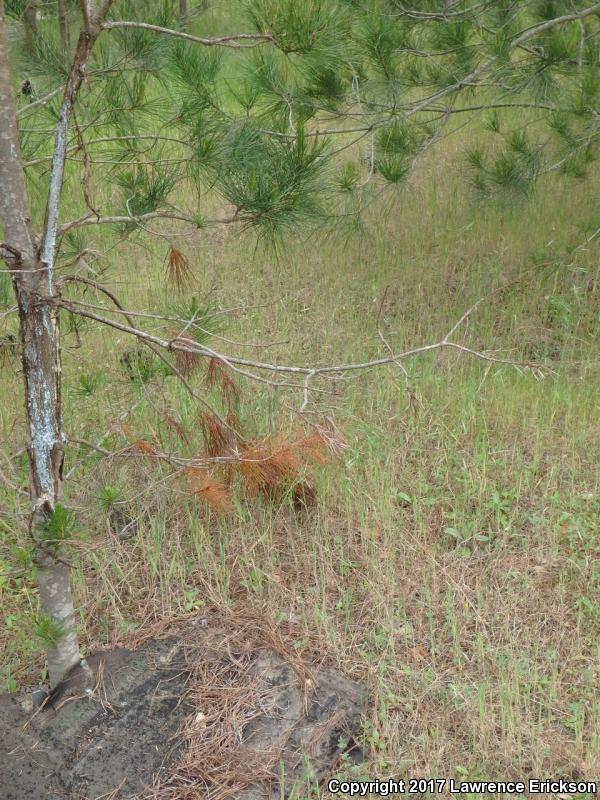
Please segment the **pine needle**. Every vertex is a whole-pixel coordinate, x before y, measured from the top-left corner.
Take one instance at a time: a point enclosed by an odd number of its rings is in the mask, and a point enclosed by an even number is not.
[[[188,350],[182,350],[176,349],[174,352],[176,366],[179,372],[185,377],[191,376],[197,369],[201,362],[201,357],[199,353]],[[192,337],[177,333],[172,340],[173,342],[184,346],[189,345],[197,345],[197,343]]]
[[[233,509],[229,490],[225,483],[214,478],[205,469],[195,468],[189,468],[187,474],[189,492],[203,500],[212,508],[221,513],[230,513]]]
[[[166,425],[173,430],[176,434],[184,443],[189,444],[189,439],[188,434],[183,424],[179,421],[168,411],[164,410],[161,415]]]
[[[231,445],[232,433],[227,429],[215,415],[208,413],[204,413],[199,416],[199,422],[204,440],[207,454],[210,457],[216,457],[225,455],[231,451]]]
[[[202,499],[213,509],[221,513],[232,513],[233,507],[228,489],[223,483],[213,480],[208,480],[205,484],[195,490],[194,494]]]
[[[228,374],[222,362],[216,358],[211,358],[208,363],[206,378],[206,383],[209,388],[217,386],[220,388],[223,398],[230,408],[239,402],[240,393],[239,388],[235,382]]]
[[[185,255],[175,247],[171,247],[167,253],[165,260],[165,276],[168,283],[172,285],[180,291],[183,291],[193,283],[194,274]]]
[[[150,443],[143,439],[138,439],[134,444],[134,448],[140,452],[146,455],[156,455],[156,450]]]
[[[250,443],[242,449],[239,469],[249,489],[253,491],[257,490],[271,496],[275,491],[287,488],[296,480],[302,467],[303,463],[298,450],[294,443],[278,441],[268,440]]]

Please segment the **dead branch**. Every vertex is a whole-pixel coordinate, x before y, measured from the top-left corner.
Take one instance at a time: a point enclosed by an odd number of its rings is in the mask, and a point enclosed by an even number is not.
[[[90,212],[77,219],[64,224],[57,229],[60,237],[73,230],[87,225],[121,225],[134,223],[139,225],[145,221],[159,218],[176,220],[190,224],[197,228],[203,225],[220,224],[230,224],[247,221],[245,217],[239,216],[228,218],[200,220],[189,215],[165,211],[156,211],[141,215],[117,215],[101,217],[97,217]]]
[[[118,21],[104,22],[102,28],[106,30],[129,28],[148,30],[182,39],[206,46],[220,46],[236,48],[244,48],[255,47],[261,43],[274,42],[272,34],[233,34],[225,36],[208,38],[195,36],[184,32],[146,23],[134,21]],[[250,44],[244,44],[243,41],[250,41]]]
[[[536,362],[522,362],[496,356],[486,352],[475,350],[450,339],[460,325],[466,321],[485,298],[481,298],[467,310],[442,339],[432,344],[424,345],[397,353],[391,352],[388,356],[361,362],[311,367],[275,364],[227,355],[188,339],[166,339],[149,333],[130,324],[126,325],[83,308],[79,305],[66,300],[57,300],[53,303],[68,309],[71,312],[137,337],[139,340],[170,351],[179,350],[218,360],[232,371],[259,382],[279,388],[284,387],[303,390],[304,394],[303,410],[308,402],[309,381],[318,376],[332,376],[355,371],[362,371],[393,363],[398,364],[402,361],[424,353],[445,349],[454,349],[488,362],[541,372],[548,368]],[[257,373],[257,371],[281,375],[286,374],[305,377],[302,384],[276,382]]]
[[[234,340],[208,330],[196,322],[196,316],[189,319],[174,315],[126,310],[121,304],[117,304],[112,296],[111,298],[117,307],[116,311],[107,307],[75,300],[68,301],[87,309],[117,313],[122,312],[123,316],[160,321],[177,323],[185,326],[179,334],[180,337],[185,335],[186,331],[191,328],[203,334],[207,334],[214,338],[235,346],[257,349],[265,349],[277,346],[288,344],[289,340],[280,340],[265,342],[247,342]],[[94,282],[75,275],[62,277],[60,284],[64,285],[70,282],[80,282],[92,286],[110,297],[106,288]],[[211,318],[239,310],[246,310],[250,308],[264,307],[272,304],[262,304],[255,306],[241,307],[218,312],[208,316]],[[134,328],[133,323],[129,322]]]

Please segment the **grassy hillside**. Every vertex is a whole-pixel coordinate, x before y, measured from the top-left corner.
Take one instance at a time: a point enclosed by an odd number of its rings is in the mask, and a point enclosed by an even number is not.
[[[520,779],[528,776],[591,779],[600,776],[599,625],[600,434],[598,352],[600,329],[600,277],[597,175],[583,184],[546,177],[529,199],[505,195],[483,201],[470,186],[464,151],[488,135],[475,124],[431,149],[404,189],[373,206],[363,231],[343,240],[290,240],[277,259],[229,229],[185,233],[162,228],[167,240],[142,235],[111,249],[108,232],[93,234],[111,285],[130,309],[156,311],[173,302],[174,289],[165,282],[164,260],[172,234],[194,271],[192,291],[213,310],[211,348],[271,362],[310,365],[368,360],[386,352],[378,327],[395,351],[439,341],[478,298],[488,296],[455,335],[456,342],[512,360],[542,363],[547,370],[528,370],[486,362],[452,350],[421,355],[406,365],[416,399],[410,404],[401,370],[390,365],[333,383],[311,408],[334,417],[348,445],[337,463],[311,469],[318,497],[308,513],[296,513],[288,499],[271,503],[235,490],[233,512],[223,515],[187,493],[184,480],[140,450],[109,456],[85,446],[121,450],[139,439],[159,442],[163,450],[190,456],[202,449],[197,404],[176,380],[157,371],[148,381],[131,380],[118,360],[131,345],[124,335],[64,319],[64,423],[73,443],[68,447],[66,503],[75,513],[80,535],[74,544],[75,591],[86,649],[102,648],[157,620],[214,605],[251,609],[279,620],[292,620],[304,630],[297,649],[315,650],[370,687],[371,711],[363,729],[371,761],[360,769],[374,775]],[[36,682],[43,664],[35,632],[36,590],[32,582],[12,575],[15,560],[26,560],[27,468],[18,361],[7,356],[0,370],[0,603],[4,613],[0,687],[11,690]],[[238,414],[251,437],[282,431],[290,438],[306,426],[297,414],[303,393],[271,389],[236,375],[241,397]],[[111,499],[139,523],[135,535],[121,540],[107,522],[106,505]],[[190,379],[195,389],[220,402],[201,369]],[[13,319],[0,317],[0,336],[12,330]],[[90,288],[85,300],[105,306],[105,300]]]

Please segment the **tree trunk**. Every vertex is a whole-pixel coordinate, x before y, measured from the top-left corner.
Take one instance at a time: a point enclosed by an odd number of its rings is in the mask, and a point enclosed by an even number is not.
[[[182,27],[186,27],[189,22],[189,7],[188,0],[179,0],[179,22]]]
[[[60,362],[58,310],[49,303],[56,294],[47,279],[47,271],[42,261],[36,260],[36,268],[40,270],[38,279],[33,281],[28,274],[15,282],[19,313],[26,414],[29,434],[29,455],[31,470],[31,486],[32,508],[30,528],[35,548],[35,559],[42,612],[50,619],[60,636],[48,648],[48,669],[51,686],[56,685],[67,671],[80,660],[74,610],[69,581],[69,572],[62,546],[47,545],[46,525],[62,495],[63,437],[61,426]]]
[[[83,2],[84,27],[81,31],[66,87],[56,129],[44,226],[39,249],[35,246],[30,229],[30,214],[20,153],[19,140],[6,41],[4,0],[0,0],[0,171],[0,223],[4,229],[5,242],[0,242],[0,252],[11,272],[19,309],[26,416],[28,426],[32,508],[30,520],[42,612],[53,622],[53,638],[48,647],[48,668],[51,686],[55,686],[69,669],[80,661],[68,566],[64,559],[61,545],[48,542],[47,527],[62,493],[63,437],[61,426],[61,381],[58,309],[54,301],[57,295],[54,283],[55,258],[61,195],[67,150],[69,120],[84,76],[91,50],[102,29],[102,24],[114,0],[102,0],[99,7],[89,0]]]
[[[53,687],[72,666],[80,660],[68,571],[61,548],[47,545],[46,526],[61,496],[62,482],[63,438],[61,427],[60,374],[58,313],[52,302],[55,292],[52,280],[53,256],[51,264],[40,260],[31,236],[29,208],[20,154],[14,99],[12,93],[5,33],[4,3],[0,0],[0,106],[3,110],[0,120],[0,222],[3,227],[6,245],[1,251],[11,271],[19,309],[20,335],[25,393],[25,408],[29,438],[28,447],[31,476],[30,488],[31,502],[30,531],[34,544],[41,609],[60,634],[48,648],[48,666],[50,682]]]
[[[26,47],[29,52],[33,51],[37,38],[37,15],[39,3],[38,0],[28,0],[27,4],[23,13],[23,19],[25,30]]]
[[[58,18],[61,42],[66,56],[67,58],[70,46],[67,9],[66,0],[58,0]]]

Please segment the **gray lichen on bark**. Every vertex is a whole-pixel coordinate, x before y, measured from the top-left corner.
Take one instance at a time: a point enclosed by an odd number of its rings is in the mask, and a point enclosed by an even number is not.
[[[0,165],[0,181],[4,189],[0,194],[0,220],[5,241],[13,255],[7,263],[10,268],[18,304],[25,398],[25,407],[28,426],[32,508],[30,520],[30,531],[34,542],[41,611],[50,618],[62,635],[48,649],[49,678],[52,685],[58,683],[65,671],[79,661],[80,657],[75,625],[75,615],[69,582],[69,571],[60,547],[53,551],[45,547],[46,525],[61,495],[62,485],[63,440],[61,428],[59,333],[57,314],[51,302],[53,295],[52,276],[62,172],[59,164],[59,178],[54,180],[53,209],[49,219],[54,220],[54,230],[44,236],[46,263],[38,258],[30,225],[30,214],[20,153],[15,104],[12,92],[6,38],[4,3],[0,0]]]

